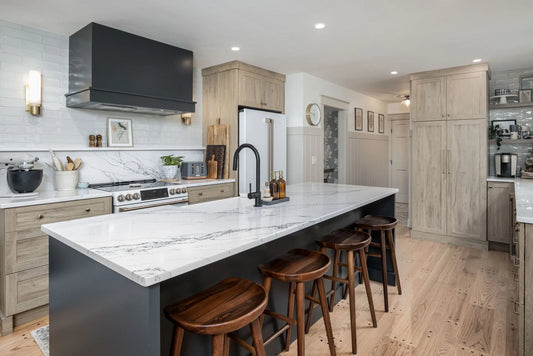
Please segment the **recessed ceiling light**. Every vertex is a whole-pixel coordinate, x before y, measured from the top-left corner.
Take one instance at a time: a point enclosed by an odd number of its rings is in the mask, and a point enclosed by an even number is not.
[[[392,75],[396,75],[399,73],[396,71],[391,71],[390,74]]]
[[[475,63],[481,62],[483,60],[480,58],[476,58],[478,59],[473,59],[472,62]]]
[[[314,28],[318,30],[320,30],[325,29],[326,25],[323,23],[318,23],[314,25]]]
[[[236,46],[234,46],[230,48],[232,49],[230,50],[235,51],[240,51],[240,47]]]

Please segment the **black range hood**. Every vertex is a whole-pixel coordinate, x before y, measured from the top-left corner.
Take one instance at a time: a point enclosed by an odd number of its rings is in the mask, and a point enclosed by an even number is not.
[[[69,37],[69,92],[66,96],[67,107],[135,112],[162,115],[171,115],[195,111],[195,103],[192,99],[193,73],[193,52],[95,23],[91,23]]]

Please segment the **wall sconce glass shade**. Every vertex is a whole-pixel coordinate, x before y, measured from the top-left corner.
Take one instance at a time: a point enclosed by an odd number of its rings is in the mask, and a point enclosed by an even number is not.
[[[42,99],[42,76],[40,72],[32,69],[29,73],[29,78],[28,85],[26,85],[26,111],[30,112],[31,115],[40,115],[41,111]]]
[[[192,115],[191,113],[183,113],[185,114],[181,114],[182,123],[187,126],[191,125],[192,119],[191,121]]]

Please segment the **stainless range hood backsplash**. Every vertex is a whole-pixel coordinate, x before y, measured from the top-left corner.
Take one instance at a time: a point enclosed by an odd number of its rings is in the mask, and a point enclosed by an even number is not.
[[[69,40],[69,92],[66,96],[67,107],[146,113],[165,116],[195,111],[195,103],[192,99],[193,67],[193,52],[95,23],[91,23],[71,36]]]

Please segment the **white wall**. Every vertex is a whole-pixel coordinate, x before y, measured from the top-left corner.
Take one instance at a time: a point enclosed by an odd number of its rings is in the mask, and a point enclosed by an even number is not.
[[[323,121],[316,127],[311,127],[307,122],[305,116],[306,107],[310,103],[319,103],[323,109],[324,96],[335,100],[343,103],[342,107],[347,109],[346,131],[348,135],[355,130],[354,107],[363,108],[363,132],[372,135],[388,136],[390,132],[390,124],[386,116],[388,111],[387,104],[379,100],[343,87],[306,73],[295,73],[286,76],[286,93],[285,100],[288,119],[288,176],[291,184],[306,181],[322,181],[323,175]],[[373,111],[375,115],[374,122],[375,129],[374,133],[367,133],[367,111]],[[385,134],[378,134],[378,114],[385,114]],[[352,159],[354,154],[364,154],[364,152],[346,152],[346,161]],[[346,183],[357,183],[350,181],[350,177],[346,177]],[[389,157],[381,157],[385,160]]]
[[[388,114],[406,113],[410,113],[410,108],[400,103],[389,103],[388,106]]]
[[[164,117],[120,112],[66,108],[64,94],[68,92],[68,37],[54,34],[0,20],[0,149],[47,147],[88,147],[88,134],[102,134],[106,143],[106,117],[132,118],[134,142],[135,147],[188,146],[200,146],[202,141],[201,104],[202,83],[201,70],[195,69],[194,75],[193,96],[197,103],[191,126],[186,126],[181,123],[181,119],[177,116]],[[42,115],[35,117],[24,111],[24,86],[27,80],[28,72],[32,69],[40,70],[43,75],[43,102]]]

